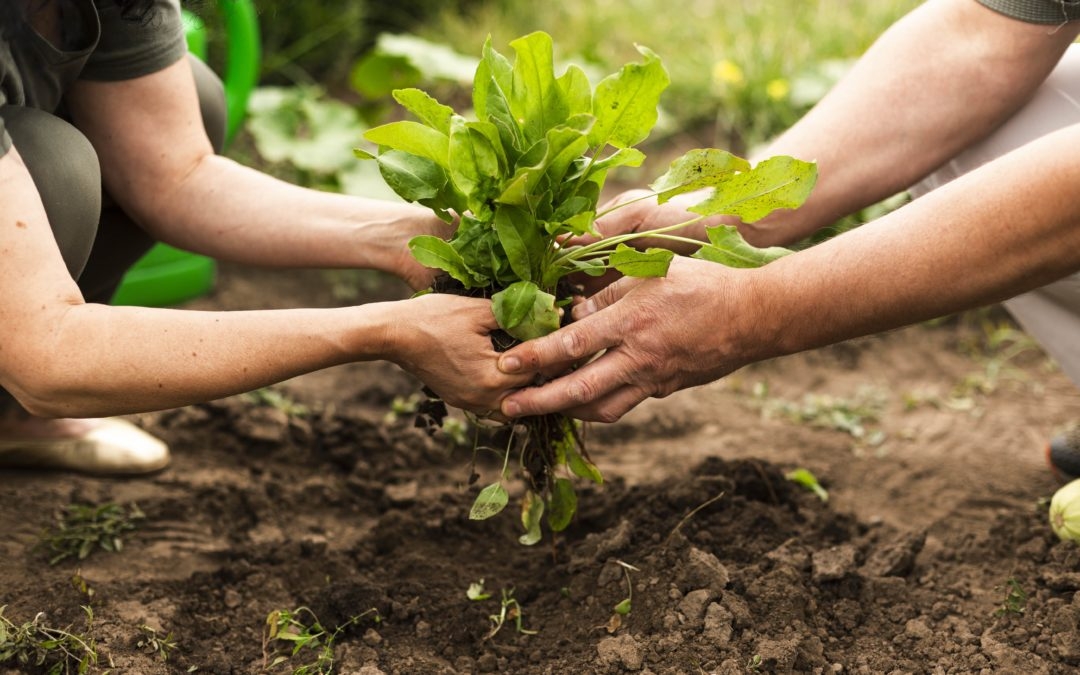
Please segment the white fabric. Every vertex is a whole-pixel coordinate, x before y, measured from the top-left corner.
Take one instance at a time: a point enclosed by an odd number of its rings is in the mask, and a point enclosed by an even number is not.
[[[988,138],[965,151],[909,190],[913,197],[918,197],[983,164],[1045,134],[1080,122],[1080,44],[1074,44],[1067,51],[1065,56],[1036,94],[1033,100]],[[1027,332],[1032,335],[1059,364],[1066,375],[1080,387],[1080,272],[1052,284],[1006,301],[1005,306]],[[1080,200],[1080,186],[1077,186],[1076,198]]]

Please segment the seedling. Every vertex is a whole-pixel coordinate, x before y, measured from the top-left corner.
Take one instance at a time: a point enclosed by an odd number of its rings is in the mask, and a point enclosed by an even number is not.
[[[1023,589],[1015,578],[1010,577],[1005,584],[1005,595],[1001,605],[995,612],[995,616],[1016,615],[1020,615],[1024,614],[1026,608],[1027,594]]]
[[[746,668],[748,672],[754,673],[759,672],[763,664],[763,660],[760,654],[753,654],[747,661]]]
[[[615,562],[622,567],[624,572],[627,590],[627,597],[614,606],[613,611],[614,612],[608,623],[607,627],[608,633],[614,633],[621,627],[623,617],[628,616],[632,609],[632,601],[633,591],[632,582],[630,576],[630,571],[640,572],[640,569],[634,566],[617,559]]]
[[[264,669],[269,670],[291,661],[304,649],[306,655],[314,654],[314,660],[292,668],[291,675],[328,675],[334,671],[334,641],[348,627],[359,622],[365,616],[374,615],[374,622],[382,620],[377,609],[373,608],[351,618],[332,631],[325,629],[313,611],[305,606],[290,610],[274,610],[267,617],[263,640]],[[280,643],[292,646],[288,654],[277,654]]]
[[[136,644],[139,649],[143,649],[149,653],[159,655],[163,663],[167,662],[170,654],[177,646],[173,633],[171,632],[164,636],[159,635],[156,629],[144,624],[139,626],[141,636]]]
[[[0,606],[0,665],[35,666],[43,668],[48,675],[69,675],[75,673],[82,675],[98,664],[99,658],[94,639],[89,636],[93,622],[93,611],[88,605],[83,607],[86,617],[86,633],[76,633],[70,628],[58,628],[47,625],[45,613],[38,613],[31,622],[16,624],[4,615],[5,606]]]
[[[135,530],[145,515],[135,504],[131,504],[127,509],[113,502],[99,506],[76,504],[66,506],[63,512],[57,514],[55,528],[44,532],[38,545],[48,548],[51,555],[49,563],[53,565],[72,556],[82,561],[98,548],[111,552],[120,552],[123,547],[123,534]]]
[[[272,388],[263,388],[248,392],[243,396],[256,405],[269,407],[280,411],[288,417],[305,417],[310,413],[310,409],[306,406],[295,401],[279,390]]]
[[[527,635],[535,635],[539,631],[523,628],[523,611],[519,603],[513,596],[513,588],[509,589],[502,589],[501,593],[500,612],[489,616],[492,626],[491,630],[484,636],[484,641],[490,640],[501,630],[507,620],[513,620],[517,633]]]
[[[447,240],[428,235],[411,239],[409,246],[418,262],[445,273],[433,290],[492,298],[494,314],[504,334],[492,336],[499,350],[552,332],[560,326],[560,309],[570,305],[575,290],[567,278],[575,274],[598,276],[610,270],[637,277],[664,277],[675,254],[665,249],[634,250],[628,244],[642,236],[697,246],[695,257],[737,267],[758,267],[790,252],[781,248],[759,249],[749,246],[732,226],[707,227],[708,244],[673,234],[710,216],[730,215],[751,223],[778,209],[800,207],[816,181],[816,166],[788,157],[774,157],[756,164],[717,149],[695,149],[673,162],[667,172],[651,184],[651,197],[662,203],[683,194],[712,189],[706,197],[688,210],[695,215],[683,222],[650,231],[600,238],[594,221],[629,202],[601,211],[598,206],[605,181],[611,169],[640,166],[645,155],[634,147],[646,139],[657,120],[658,102],[670,79],[657,54],[639,46],[644,61],[628,64],[593,87],[583,69],[573,65],[556,77],[551,36],[538,31],[510,43],[516,54],[513,63],[493,48],[489,37],[474,75],[472,105],[476,118],[471,121],[417,88],[394,90],[394,98],[419,121],[401,120],[371,129],[363,136],[379,147],[377,154],[358,149],[357,156],[376,161],[384,180],[401,198],[427,206],[449,223],[459,216],[456,232]],[[567,528],[577,510],[573,476],[601,483],[603,477],[587,455],[576,423],[559,414],[521,419],[516,452],[527,486],[522,506],[525,545],[540,541],[543,515],[553,533]],[[497,514],[507,504],[501,486],[480,492],[483,518]]]
[[[807,469],[803,468],[798,468],[785,474],[785,478],[803,487],[812,492],[823,502],[828,502],[829,497],[828,493],[820,484],[814,474]]]
[[[470,584],[466,592],[468,599],[475,601],[482,601],[490,598],[491,594],[485,590],[484,579],[480,579],[479,581]]]

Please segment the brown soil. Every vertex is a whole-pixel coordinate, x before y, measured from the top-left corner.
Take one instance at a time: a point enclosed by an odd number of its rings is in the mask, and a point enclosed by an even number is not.
[[[1069,419],[1080,417],[1080,394],[1034,350],[1024,352],[999,373],[979,322],[969,317],[935,326],[920,326],[750,367],[719,383],[648,402],[618,424],[588,429],[591,453],[608,480],[603,487],[580,486],[579,516],[565,533],[529,549],[518,544],[519,519],[508,512],[484,523],[467,520],[471,500],[497,469],[481,464],[481,480],[469,486],[471,452],[413,428],[410,419],[384,420],[392,398],[417,392],[417,383],[385,363],[343,367],[292,380],[279,389],[311,412],[294,416],[245,396],[134,418],[172,443],[174,466],[154,477],[122,480],[23,471],[0,472],[0,601],[6,617],[21,623],[44,611],[47,624],[82,627],[81,605],[92,605],[101,668],[121,673],[263,673],[265,620],[273,610],[308,607],[331,629],[373,608],[335,640],[336,672],[347,674],[540,673],[1067,673],[1080,663],[1080,549],[1055,541],[1039,502],[1057,487],[1042,458],[1043,441]],[[96,552],[84,560],[51,565],[35,544],[55,512],[72,503],[137,503],[147,516],[119,553]],[[312,271],[291,275],[225,267],[215,296],[192,303],[201,309],[336,304],[328,277]],[[791,418],[782,405],[810,414],[808,395],[881,402],[880,422],[867,422],[864,438]],[[830,491],[828,504],[784,478],[793,467],[808,467]],[[166,663],[140,646],[145,624],[178,642]],[[521,604],[523,633],[511,618],[489,637],[504,588]],[[402,289],[365,275],[367,297],[397,297]],[[469,601],[465,589],[482,579],[492,599]],[[615,626],[613,608],[627,597],[632,583],[632,610]],[[307,650],[269,672],[293,672]],[[70,583],[76,572],[95,593],[89,598]],[[1027,596],[1007,603],[1011,579]],[[10,672],[45,672],[9,665]]]

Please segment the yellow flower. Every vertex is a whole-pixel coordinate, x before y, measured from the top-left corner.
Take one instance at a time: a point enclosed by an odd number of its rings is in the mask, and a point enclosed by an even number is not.
[[[787,80],[779,77],[768,82],[765,90],[768,97],[775,101],[780,101],[786,98],[790,91],[790,86]]]
[[[713,67],[713,79],[715,83],[722,85],[727,85],[738,86],[743,84],[745,80],[743,72],[739,65],[728,59],[724,59],[715,63]]]

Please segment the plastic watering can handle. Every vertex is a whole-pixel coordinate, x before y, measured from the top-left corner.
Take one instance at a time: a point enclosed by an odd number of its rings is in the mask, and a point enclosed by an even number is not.
[[[261,52],[261,45],[257,15],[251,0],[218,0],[219,9],[222,13],[227,43],[226,48],[225,71],[223,78],[225,88],[227,111],[227,141],[232,138],[244,119],[248,99],[258,80]],[[207,40],[205,24],[197,17],[184,9],[183,19],[189,51],[205,61],[207,52]]]

